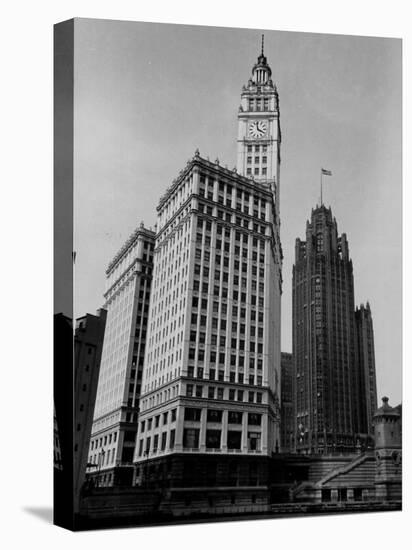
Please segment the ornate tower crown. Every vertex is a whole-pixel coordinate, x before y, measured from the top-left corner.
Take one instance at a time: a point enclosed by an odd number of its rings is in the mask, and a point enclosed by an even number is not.
[[[258,58],[257,62],[254,66],[252,70],[252,80],[253,84],[258,85],[265,85],[269,83],[272,73],[271,69],[267,63],[267,59],[264,54],[264,35],[262,35],[262,40],[261,53]]]

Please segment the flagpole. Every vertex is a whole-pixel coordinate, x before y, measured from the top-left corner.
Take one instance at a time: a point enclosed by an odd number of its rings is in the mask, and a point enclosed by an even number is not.
[[[322,186],[323,182],[322,179],[323,173],[321,168],[320,179],[320,189],[321,207],[323,204],[323,199]]]

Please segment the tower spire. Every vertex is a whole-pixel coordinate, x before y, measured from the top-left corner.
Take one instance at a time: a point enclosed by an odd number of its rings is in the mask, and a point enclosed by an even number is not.
[[[263,57],[264,53],[264,34],[262,34],[261,39],[261,54]]]

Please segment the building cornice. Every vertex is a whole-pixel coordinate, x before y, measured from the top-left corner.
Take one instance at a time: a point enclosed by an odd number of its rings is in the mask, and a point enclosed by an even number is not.
[[[158,213],[170,197],[192,170],[196,167],[202,168],[210,171],[218,175],[223,176],[233,182],[241,183],[245,185],[249,188],[255,190],[257,185],[264,191],[271,193],[272,191],[269,184],[262,182],[258,182],[240,174],[235,169],[231,170],[228,168],[220,165],[219,161],[213,163],[209,160],[201,157],[197,150],[194,157],[188,161],[185,167],[180,171],[178,176],[173,181],[171,186],[166,191],[160,199],[157,209]]]
[[[125,255],[128,250],[133,247],[140,235],[141,236],[154,241],[156,234],[155,232],[149,229],[144,227],[143,222],[130,236],[125,243],[117,253],[109,264],[106,270],[106,276],[110,273],[119,262],[121,258]]]

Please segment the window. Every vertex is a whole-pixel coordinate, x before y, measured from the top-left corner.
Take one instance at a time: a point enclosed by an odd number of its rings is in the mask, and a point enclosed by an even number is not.
[[[185,407],[184,420],[187,421],[200,421],[201,413],[201,409],[197,408],[193,408]]]
[[[202,397],[203,390],[203,386],[199,385],[197,385],[196,388],[196,397]]]
[[[206,430],[206,448],[220,448],[221,442],[221,430]]]
[[[170,431],[170,435],[169,448],[172,449],[174,448],[175,440],[175,431],[174,429]]]
[[[216,422],[220,423],[222,420],[222,412],[221,410],[217,410],[209,409],[207,412],[207,421],[210,422]]]
[[[186,448],[198,448],[199,446],[199,429],[190,428],[186,428],[183,432],[183,447]]]
[[[167,432],[163,432],[162,434],[161,445],[161,449],[162,451],[166,449]]]
[[[210,399],[214,399],[215,395],[215,387],[213,387],[209,386],[208,391],[208,398]]]
[[[242,421],[243,413],[238,411],[228,411],[228,423],[235,424],[242,424]]]
[[[256,451],[260,450],[260,442],[261,434],[258,432],[248,432],[248,450],[251,450]]]
[[[193,385],[191,384],[187,384],[186,387],[186,396],[191,397],[193,396]]]
[[[230,449],[241,449],[241,431],[228,431],[227,434],[227,447]]]
[[[249,425],[253,425],[260,426],[261,424],[261,414],[252,413],[248,413],[248,423]]]

